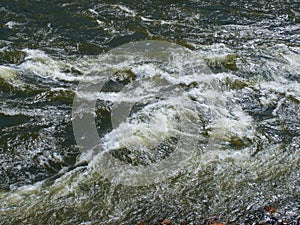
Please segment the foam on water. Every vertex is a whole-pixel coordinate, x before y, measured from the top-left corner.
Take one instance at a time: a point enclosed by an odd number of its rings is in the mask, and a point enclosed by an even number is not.
[[[205,218],[217,216],[227,224],[237,224],[246,221],[245,215],[257,215],[265,205],[271,205],[281,211],[299,212],[299,151],[300,147],[299,100],[299,3],[295,1],[257,1],[253,3],[246,1],[160,1],[148,1],[141,5],[131,1],[116,2],[108,1],[80,0],[67,3],[60,1],[16,1],[2,0],[0,4],[1,19],[0,46],[0,133],[0,208],[0,224],[137,224],[144,220],[152,225],[167,217],[175,223],[202,224]],[[173,48],[173,60],[140,60],[129,50],[123,62],[110,63],[102,53],[121,44],[139,40],[166,40],[184,45],[193,50],[184,50],[185,59]],[[80,145],[75,145],[72,129],[72,100],[75,94],[85,101],[98,100],[90,113],[94,115],[98,130],[99,146],[81,152]],[[85,85],[101,83],[105,83],[103,90],[75,92],[78,83]],[[212,72],[200,73],[203,59]],[[170,55],[160,52],[153,54],[167,59]],[[115,112],[124,108],[127,119]],[[88,111],[83,107],[78,110],[81,117]],[[175,153],[185,160],[178,161]],[[139,184],[132,187],[130,181]],[[133,107],[127,112],[128,105]],[[116,121],[110,125],[109,120]]]
[[[266,78],[264,74],[258,74],[254,77],[243,77],[231,71],[216,73],[199,73],[197,66],[205,58],[218,63],[233,52],[222,44],[192,52],[184,61],[179,61],[174,52],[173,61],[169,62],[174,68],[154,62],[137,62],[129,56],[127,61],[112,66],[95,57],[81,60],[68,62],[52,58],[43,52],[35,50],[25,50],[28,55],[24,63],[19,66],[21,71],[57,80],[88,82],[106,78],[103,70],[119,71],[125,68],[136,75],[135,81],[121,92],[84,92],[79,96],[86,100],[100,99],[106,102],[124,102],[139,103],[130,113],[130,117],[101,138],[103,152],[85,152],[73,170],[63,168],[56,179],[21,187],[14,191],[0,194],[1,209],[0,216],[6,220],[20,221],[25,216],[28,223],[33,216],[37,221],[45,221],[45,216],[40,217],[32,214],[40,209],[48,215],[52,209],[59,210],[65,209],[64,213],[68,215],[68,207],[80,213],[80,217],[75,222],[102,220],[102,224],[107,223],[119,223],[135,210],[143,210],[146,216],[152,209],[159,214],[159,207],[150,208],[154,201],[162,202],[166,201],[168,205],[178,205],[176,201],[188,201],[179,203],[186,205],[186,211],[198,208],[199,212],[206,212],[208,201],[210,210],[214,213],[222,211],[230,216],[236,214],[232,209],[239,207],[246,208],[256,204],[261,205],[280,197],[282,190],[276,188],[277,182],[290,182],[290,184],[283,184],[287,198],[291,197],[297,186],[297,171],[292,168],[300,165],[296,158],[299,153],[299,141],[296,137],[291,142],[295,147],[294,151],[268,139],[268,134],[261,132],[262,124],[277,125],[266,119],[257,119],[250,106],[241,104],[243,98],[254,98],[253,104],[258,100],[261,107],[276,104],[272,116],[283,115],[282,106],[290,95],[299,100],[299,84],[297,80],[290,81],[286,76],[285,70],[294,75],[298,72],[298,55],[288,50],[286,46],[270,49],[285,59],[281,64],[286,66],[286,70],[270,69],[277,64],[272,61],[263,68],[272,74]],[[154,185],[147,185],[147,176],[140,177],[138,181],[144,180],[145,187],[133,188],[121,184],[130,178],[135,179],[136,174],[142,170],[136,170],[135,166],[143,166],[165,160],[165,166],[173,165],[168,156],[177,151],[190,155],[169,178]],[[102,175],[115,163],[106,162],[105,154],[112,152],[125,164],[130,164],[132,170],[112,172],[111,181]],[[86,76],[63,72],[71,66],[77,66]],[[242,70],[256,67],[248,61],[237,65]],[[299,113],[299,103],[294,101],[290,113]],[[170,88],[171,92],[157,98],[159,93]],[[227,85],[229,82],[240,81],[242,86]],[[161,159],[157,150],[158,146],[164,155]],[[130,198],[122,202],[127,194],[131,193]],[[257,99],[252,96],[254,92],[259,93]],[[179,140],[177,144],[172,143],[172,138]],[[52,156],[62,161],[61,155]],[[282,93],[286,97],[280,102]],[[90,218],[82,216],[90,213]],[[164,146],[159,146],[161,142],[165,142]],[[290,129],[296,129],[291,126],[286,126]],[[87,200],[93,199],[95,204]],[[190,205],[189,200],[195,204]],[[17,113],[27,114],[21,111]]]
[[[134,17],[135,15],[136,17],[136,12],[133,10],[132,10],[125,6],[117,4],[118,5],[112,5],[114,6],[125,12],[129,15]]]
[[[96,62],[97,60],[96,58],[92,58],[88,59],[84,58],[80,59],[76,59],[76,63],[71,59],[64,61],[51,57],[44,52],[45,51],[38,50],[25,49],[23,50],[27,55],[24,62],[18,66],[23,72],[28,73],[32,73],[37,76],[59,80],[71,82],[85,80],[89,83],[89,77],[83,77],[81,74],[85,71],[90,69],[89,67],[91,62]],[[66,70],[70,70],[70,72],[66,72]]]
[[[16,75],[16,71],[13,69],[8,67],[2,66],[0,66],[0,78],[7,80],[9,80],[13,79]]]

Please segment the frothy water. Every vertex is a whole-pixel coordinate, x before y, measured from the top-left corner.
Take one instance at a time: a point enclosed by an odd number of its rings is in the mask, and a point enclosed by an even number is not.
[[[153,10],[129,4],[61,4],[49,5],[50,14],[69,8],[61,21],[55,19],[39,24],[34,16],[27,14],[12,18],[13,13],[21,9],[8,6],[0,8],[0,12],[9,19],[3,23],[8,36],[1,35],[0,98],[0,224],[136,224],[144,220],[151,222],[167,217],[176,222],[200,223],[207,217],[218,216],[230,223],[238,223],[264,206],[272,204],[281,209],[299,211],[300,92],[299,81],[299,19],[291,9],[296,4],[284,5],[273,15],[274,7],[270,5],[258,6],[245,3],[246,14],[228,14],[219,4],[194,1],[183,7],[177,4],[154,6]],[[90,128],[90,124],[79,124],[77,133],[73,130],[74,120],[89,116],[94,127],[92,139],[86,127]],[[70,21],[71,14],[79,21],[81,31],[77,31]],[[35,43],[28,39],[29,31],[35,33],[39,42]],[[79,103],[75,111],[73,101],[76,97]],[[27,43],[15,42],[14,35]],[[151,43],[161,43],[155,47],[146,47]],[[201,7],[201,11],[192,10],[192,6]],[[61,26],[67,27],[68,31],[60,30]],[[165,38],[171,42],[157,41]],[[218,18],[219,24],[212,23]],[[90,41],[82,40],[83,35]],[[133,43],[140,43],[137,48]]]
[[[129,218],[135,210],[146,216],[156,214],[161,216],[160,207],[164,207],[170,214],[175,216],[174,211],[180,207],[184,215],[189,211],[194,212],[196,208],[199,215],[209,209],[211,215],[221,212],[230,217],[236,217],[237,208],[246,210],[254,206],[278,201],[282,204],[296,202],[298,177],[299,131],[299,94],[296,81],[286,81],[286,73],[274,74],[284,85],[270,77],[261,77],[241,78],[230,72],[212,73],[201,73],[194,69],[184,71],[187,62],[174,60],[168,67],[152,62],[136,62],[129,56],[129,60],[114,68],[114,77],[110,78],[111,85],[123,82],[122,87],[130,85],[125,91],[104,92],[87,97],[94,100],[100,97],[103,102],[99,106],[99,110],[111,112],[110,102],[132,101],[134,104],[128,118],[121,122],[101,138],[103,151],[83,152],[73,169],[63,168],[55,179],[50,178],[32,185],[21,187],[13,191],[1,194],[1,216],[4,220],[23,221],[33,221],[46,222],[61,221],[59,214],[53,214],[53,210],[59,211],[71,221],[68,215],[72,209],[79,215],[73,221],[96,221],[105,224],[127,221],[135,224],[139,218]],[[73,62],[57,61],[48,65],[56,69],[35,65],[56,61],[44,53],[38,52],[38,57],[34,60],[30,57],[16,70],[40,74],[45,74],[53,79],[69,81],[76,78],[65,79],[66,74],[60,75],[61,71]],[[139,172],[135,167],[146,168],[150,165],[159,162],[160,166],[157,172],[164,173],[163,168],[170,170],[173,161],[172,154],[177,151],[188,152],[189,157],[179,162],[163,180],[159,179],[153,185],[149,180],[154,179],[151,174],[153,168],[138,179],[140,188],[136,189],[124,184],[123,175],[131,183]],[[86,71],[88,80],[79,75],[79,79],[87,83],[97,80],[105,67],[97,57],[84,67],[92,71]],[[197,61],[191,61],[191,57],[186,58],[191,65],[199,65],[200,58],[207,59],[196,51],[193,55]],[[287,65],[293,65],[293,51],[281,57],[290,60]],[[287,72],[294,74],[296,65],[286,67]],[[109,162],[108,153],[113,156],[118,162]],[[291,133],[289,141],[285,142],[286,138],[284,130]],[[114,167],[119,168],[108,176],[104,175]],[[53,154],[55,160],[62,161],[60,154]],[[222,63],[220,56],[216,55],[213,61]],[[199,218],[198,214],[192,214],[193,219]],[[170,90],[178,94],[170,96]],[[19,79],[17,74],[10,79]],[[6,73],[12,73],[7,68]],[[42,68],[48,73],[41,72]],[[128,165],[123,167],[117,164]]]

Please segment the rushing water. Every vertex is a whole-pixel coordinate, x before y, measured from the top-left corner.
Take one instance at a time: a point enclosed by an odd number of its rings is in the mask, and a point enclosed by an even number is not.
[[[131,1],[100,1],[88,0],[66,1],[62,0],[40,1],[1,0],[0,7],[0,224],[136,224],[142,221],[155,222],[167,217],[175,222],[199,223],[210,216],[217,216],[230,223],[239,223],[266,205],[272,205],[280,209],[291,210],[299,213],[300,174],[299,169],[300,129],[300,3],[296,1],[146,1],[142,3]],[[154,182],[148,182],[147,173],[139,178],[139,185],[130,185],[130,176],[134,180],[135,174],[125,171],[127,183],[123,182],[123,174],[119,171],[109,177],[105,175],[104,157],[102,153],[93,149],[82,151],[77,144],[72,124],[75,118],[72,112],[73,101],[79,84],[93,82],[98,79],[107,78],[102,69],[107,67],[106,54],[119,52],[115,48],[126,43],[144,40],[173,44],[184,47],[189,57],[176,58],[176,48],[165,56],[172,59],[167,65],[156,61],[136,60],[133,52],[118,65],[110,65],[115,74],[105,84],[99,96],[92,95],[87,98],[98,99],[96,106],[96,123],[104,150],[120,162],[133,168],[143,166],[149,169],[153,163],[159,162],[167,168],[172,161],[172,155],[181,152],[188,153],[184,164],[172,169],[172,174]],[[127,119],[117,125],[110,124],[113,102],[129,99],[134,103]],[[205,64],[205,73],[199,72],[198,66]],[[154,58],[162,53],[153,51]]]

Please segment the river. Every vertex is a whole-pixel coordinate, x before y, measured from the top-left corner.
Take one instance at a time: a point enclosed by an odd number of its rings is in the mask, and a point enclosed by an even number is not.
[[[217,0],[161,1],[149,0],[142,2],[135,1],[55,0],[0,0],[0,224],[137,224],[142,221],[153,223],[169,217],[175,224],[200,224],[207,218],[216,216],[229,224],[252,223],[251,217],[268,205],[287,211],[299,213],[300,161],[300,1],[225,1]]]

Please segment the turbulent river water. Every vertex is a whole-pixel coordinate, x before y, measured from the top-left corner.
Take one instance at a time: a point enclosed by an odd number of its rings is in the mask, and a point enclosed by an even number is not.
[[[217,216],[228,223],[236,224],[248,220],[251,224],[251,216],[269,204],[281,210],[299,212],[300,174],[299,170],[300,124],[300,1],[210,1],[193,0],[185,1],[112,1],[78,0],[74,1],[58,0],[47,1],[1,0],[0,7],[0,224],[136,224],[142,221],[155,222],[167,217],[175,223],[200,224],[206,218]],[[81,116],[73,112],[79,109],[73,101],[81,88],[100,82],[104,83],[100,89],[83,97],[94,103],[94,117],[101,148],[93,148],[93,142],[85,143],[86,149],[82,149],[78,136],[89,133],[79,133],[86,128],[83,123],[74,130],[74,122]],[[132,105],[125,118],[116,122],[115,103],[128,102]],[[109,56],[122,55],[120,62],[111,63]],[[144,55],[144,50],[150,54],[150,58]]]

